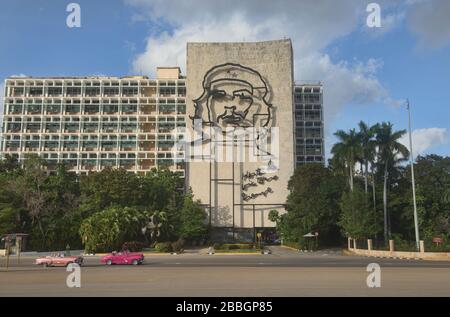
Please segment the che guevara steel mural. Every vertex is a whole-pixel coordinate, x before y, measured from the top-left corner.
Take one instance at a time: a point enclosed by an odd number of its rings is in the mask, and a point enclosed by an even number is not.
[[[196,120],[201,120],[203,126],[217,127],[224,129],[232,127],[239,128],[262,128],[256,135],[255,141],[257,150],[265,155],[272,154],[259,148],[258,140],[270,129],[272,123],[273,107],[270,101],[270,93],[268,84],[259,72],[249,67],[234,63],[224,63],[213,67],[205,73],[202,84],[203,92],[199,97],[193,100],[195,110],[194,115],[190,117],[195,125]],[[241,197],[245,202],[256,198],[261,195],[266,196],[274,191],[269,186],[260,192],[249,194],[245,193],[252,187],[257,187],[269,182],[278,180],[278,176],[266,177],[260,168],[253,172],[248,171],[242,176]]]

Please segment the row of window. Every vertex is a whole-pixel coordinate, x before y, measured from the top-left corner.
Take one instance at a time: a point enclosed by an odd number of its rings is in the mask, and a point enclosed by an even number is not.
[[[15,87],[34,86],[59,87],[64,86],[70,87],[75,86],[98,87],[102,86],[107,87],[116,87],[121,86],[126,87],[149,86],[180,86],[185,86],[185,81],[162,81],[164,80],[156,81],[125,81],[127,80],[119,81],[82,81],[78,80],[62,82],[60,81],[46,81],[44,82],[39,80],[35,81],[27,81],[19,80],[15,82],[8,80],[6,85]]]
[[[321,94],[306,94],[296,93],[295,96],[295,102],[314,103],[319,103],[321,100]]]
[[[118,125],[113,123],[104,123],[100,125],[96,123],[86,123],[80,128],[80,123],[64,123],[61,129],[60,124],[46,124],[44,127],[39,124],[28,124],[23,126],[19,123],[8,123],[5,128],[5,132],[12,133],[97,133],[101,132],[108,133],[148,133],[152,132],[165,133],[171,133],[177,128],[183,128],[187,125],[183,122],[174,123],[170,122],[166,122],[164,123],[159,123],[158,126],[146,126],[140,127],[136,124],[131,123]]]
[[[22,142],[12,141],[6,141],[4,145],[4,151],[11,151],[27,150],[40,151],[71,151],[75,150],[90,151],[165,151],[171,151],[175,150],[174,146],[176,142],[158,142],[156,144],[147,144],[128,141],[129,142],[105,141],[100,142],[92,141],[84,141],[80,142],[70,141],[65,141],[60,143],[56,141],[45,141],[41,142],[37,141],[26,141]],[[182,146],[176,148],[177,151],[182,151]]]
[[[324,160],[323,156],[301,156],[301,155],[296,157],[296,161],[297,165],[301,165],[305,163],[312,163],[314,162],[319,163],[323,163],[324,161]]]
[[[142,105],[139,107],[135,104],[123,104],[119,105],[115,104],[95,105],[82,105],[71,104],[61,105],[51,104],[43,106],[39,104],[29,104],[24,106],[19,104],[6,104],[6,114],[42,114],[43,112],[46,114],[62,114],[60,113],[69,114],[80,113],[87,114],[102,113],[106,114],[117,113],[138,113],[138,108],[140,112],[157,112],[161,114],[177,113],[178,114],[186,114],[186,104],[181,104],[177,105],[173,104],[160,104],[157,109],[156,106],[144,106]]]
[[[23,97],[27,96],[32,97],[42,96],[55,97],[61,97],[65,96],[69,97],[78,96],[95,97],[93,96],[117,97],[122,96],[126,97],[151,96],[157,95],[162,96],[186,96],[186,87],[172,87],[149,87],[142,88],[134,87],[67,87],[63,89],[63,87],[12,87],[7,90],[7,97]]]
[[[302,146],[296,146],[296,154],[299,155],[321,155],[322,153],[322,146],[320,145],[306,145]]]

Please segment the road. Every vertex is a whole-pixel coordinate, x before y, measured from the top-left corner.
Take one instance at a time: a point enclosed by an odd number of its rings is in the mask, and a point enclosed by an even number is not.
[[[22,257],[20,265],[12,257],[9,270],[5,270],[5,259],[0,259],[0,296],[177,296],[216,296],[220,297],[241,296],[415,296],[450,296],[450,262],[440,262],[371,258],[341,255],[330,251],[304,254],[275,247],[272,255],[206,255],[194,254],[147,256],[143,266],[117,266],[105,267],[99,263],[99,257],[86,257],[81,270],[81,288],[68,288],[66,284],[67,276],[71,273],[62,268],[43,268],[33,265],[34,257]],[[366,270],[368,263],[378,263],[381,268],[381,288],[367,288],[366,280],[369,274]]]

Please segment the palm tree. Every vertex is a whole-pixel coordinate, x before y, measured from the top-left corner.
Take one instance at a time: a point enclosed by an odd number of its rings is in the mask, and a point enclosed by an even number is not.
[[[375,125],[368,128],[368,125],[361,120],[359,123],[359,131],[358,133],[361,146],[361,160],[364,166],[364,171],[365,191],[367,195],[368,189],[368,171],[369,163],[372,167],[375,158],[376,150],[376,143],[375,139],[376,131],[379,125]]]
[[[350,190],[353,191],[353,185],[354,167],[360,156],[361,149],[358,135],[355,130],[356,129],[351,129],[348,133],[342,130],[339,130],[333,134],[341,141],[333,145],[331,152],[336,158],[339,161],[345,162],[345,169],[348,169]]]
[[[376,141],[378,148],[378,160],[384,171],[383,174],[384,183],[383,190],[383,200],[384,222],[384,237],[386,242],[390,233],[388,230],[387,192],[389,174],[389,170],[395,168],[398,163],[407,159],[409,152],[405,146],[398,141],[406,132],[407,130],[393,131],[393,124],[384,122],[377,128],[376,135]]]

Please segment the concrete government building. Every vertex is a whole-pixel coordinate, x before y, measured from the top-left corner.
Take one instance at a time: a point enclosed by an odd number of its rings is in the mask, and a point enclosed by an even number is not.
[[[122,168],[142,175],[154,168],[166,168],[185,178],[187,187],[192,188],[195,198],[200,199],[209,215],[209,222],[217,238],[248,240],[254,239],[256,231],[269,230],[276,225],[268,220],[269,210],[283,211],[288,192],[287,185],[296,165],[313,162],[324,163],[323,102],[323,91],[321,83],[294,83],[293,52],[290,39],[274,41],[235,43],[187,43],[186,77],[182,75],[179,67],[157,67],[157,77],[153,79],[143,76],[111,77],[9,77],[5,82],[3,121],[1,141],[1,156],[13,155],[22,163],[27,153],[36,153],[47,161],[47,169],[51,172],[58,163],[65,163],[69,170],[81,174],[101,170],[107,167]],[[256,135],[244,136],[240,144],[248,153],[240,157],[235,135],[227,144],[227,135],[240,128],[260,130]],[[185,145],[199,144],[200,155],[187,146],[173,148],[187,137],[183,130],[199,138],[200,142],[186,140]],[[217,160],[218,153],[225,153],[229,159],[224,161]],[[223,129],[221,134],[213,133],[216,128]],[[195,122],[200,122],[196,129]]]

